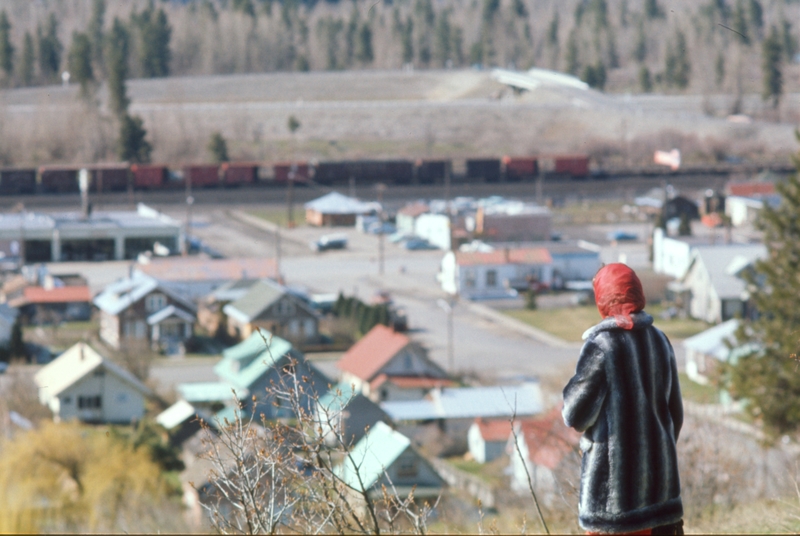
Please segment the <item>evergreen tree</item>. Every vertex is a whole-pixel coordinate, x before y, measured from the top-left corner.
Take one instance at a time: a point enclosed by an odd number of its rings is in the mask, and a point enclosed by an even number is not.
[[[438,63],[445,66],[448,60],[451,60],[452,35],[448,12],[444,12],[438,19],[436,27],[435,38],[435,57]]]
[[[717,87],[721,86],[724,81],[725,77],[725,56],[721,53],[719,53],[716,60],[715,65],[715,80]]]
[[[359,14],[357,8],[354,7],[345,32],[345,65],[349,67],[352,65],[356,50],[356,44],[359,22]]]
[[[107,37],[105,57],[107,62],[106,69],[108,76],[107,82],[109,91],[109,107],[116,115],[122,115],[126,113],[129,102],[127,95],[126,82],[128,75],[129,37],[128,31],[119,19],[115,18],[110,32]]]
[[[413,34],[413,21],[411,17],[408,17],[402,28],[401,44],[402,52],[402,59],[404,64],[413,62],[414,57]]]
[[[73,32],[72,41],[68,55],[68,69],[72,79],[80,84],[82,96],[87,97],[90,93],[90,88],[95,79],[92,64],[92,50],[90,37],[85,33],[77,32]]]
[[[637,31],[635,44],[633,54],[635,60],[639,62],[645,61],[647,54],[647,41],[644,28],[644,23],[640,21]]]
[[[685,35],[679,30],[676,35],[676,41],[674,47],[670,46],[667,51],[665,63],[665,78],[668,85],[675,86],[681,89],[685,89],[689,85],[691,68],[688,57],[688,53]]]
[[[356,57],[357,60],[364,64],[371,63],[374,59],[374,55],[372,41],[372,31],[368,22],[364,22],[361,27],[358,33]]]
[[[9,345],[9,354],[11,358],[25,358],[26,356],[25,346],[23,336],[23,331],[20,317],[18,316],[12,327],[11,337]]]
[[[214,132],[211,136],[207,148],[213,162],[220,163],[229,161],[227,142],[223,135],[219,132]]]
[[[520,18],[524,18],[528,17],[528,11],[523,0],[513,0],[512,6],[512,10],[515,15]]]
[[[687,214],[684,211],[680,216],[678,231],[679,236],[691,236],[691,226],[689,218]]]
[[[620,6],[619,23],[622,28],[627,27],[628,23],[628,17],[629,13],[627,0],[622,0]]]
[[[334,304],[332,308],[332,313],[336,316],[342,316],[343,314],[345,302],[345,298],[341,290],[338,294],[337,299]]]
[[[104,25],[106,6],[105,0],[94,0],[92,12],[87,31],[91,43],[92,57],[94,64],[97,70],[101,70],[104,65]]]
[[[785,59],[790,62],[793,60],[798,48],[798,42],[792,34],[792,24],[788,21],[784,19],[781,24],[781,42]]]
[[[147,132],[143,127],[143,120],[137,116],[131,116],[126,113],[120,119],[120,133],[117,150],[120,160],[136,163],[146,163],[150,161],[152,147],[150,143],[145,139]]]
[[[570,34],[567,44],[566,59],[565,57],[566,65],[566,71],[570,74],[576,75],[580,66],[578,54],[578,45],[576,33],[574,29]]]
[[[595,24],[598,29],[602,28],[606,28],[608,25],[608,8],[606,0],[591,0],[590,7],[591,12],[594,14]]]
[[[615,34],[613,28],[609,27],[607,30],[607,56],[608,64],[610,69],[615,69],[620,67],[619,55],[617,49]]]
[[[797,265],[800,256],[800,178],[797,173],[785,181],[776,183],[776,190],[781,196],[781,202],[776,208],[766,203],[760,215],[759,226],[763,232],[768,254],[764,260],[756,262],[753,270],[745,273],[754,314],[746,314],[737,333],[736,351],[746,354],[726,368],[725,378],[732,394],[737,398],[747,400],[746,411],[764,424],[765,430],[771,437],[795,431],[800,427],[800,378],[797,361],[800,326],[800,308],[796,305],[800,293],[800,280],[797,276]],[[794,157],[794,164],[800,171],[800,155]]]
[[[11,25],[5,10],[0,11],[0,68],[4,73],[6,81],[9,82],[13,74],[14,64],[14,54],[15,50],[10,38],[11,29]]]
[[[50,13],[46,26],[44,30],[40,27],[37,30],[40,72],[45,81],[52,81],[59,74],[59,70],[61,63],[61,56],[63,51],[63,47],[58,37],[58,22],[54,13]]]
[[[664,15],[663,11],[659,5],[657,0],[645,0],[644,5],[644,10],[645,16],[649,19],[653,19],[661,17]]]
[[[19,77],[23,86],[29,86],[33,84],[34,80],[35,59],[34,40],[30,32],[26,31],[24,35],[22,53],[19,68],[20,72]]]
[[[602,90],[604,88],[606,81],[606,70],[604,65],[602,62],[598,62],[595,66],[589,65],[584,67],[581,79],[591,87]]]
[[[548,27],[547,34],[547,42],[552,46],[558,46],[559,40],[559,18],[558,11],[554,11],[553,17]]]
[[[764,40],[762,47],[762,65],[763,85],[762,96],[765,101],[771,100],[773,108],[777,107],[783,91],[782,56],[782,49],[779,35],[775,27],[773,26],[767,39]]]
[[[648,93],[652,91],[652,80],[650,71],[645,65],[641,65],[639,69],[638,76],[639,85],[642,91],[643,92]]]
[[[462,28],[458,26],[453,26],[451,34],[451,49],[455,65],[461,65],[464,63],[463,42],[463,32]]]
[[[147,9],[134,18],[139,32],[139,63],[142,75],[149,78],[158,77],[164,77],[169,75],[169,66],[171,59],[170,42],[172,30],[165,11],[161,9],[155,10],[151,2]]]
[[[763,20],[763,8],[759,0],[748,0],[748,17],[750,25],[759,36],[763,28],[764,21]]]

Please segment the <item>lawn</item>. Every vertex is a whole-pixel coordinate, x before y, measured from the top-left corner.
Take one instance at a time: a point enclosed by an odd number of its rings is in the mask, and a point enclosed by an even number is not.
[[[260,209],[247,211],[248,214],[283,227],[287,227],[288,221],[288,208],[285,206],[278,206],[274,207],[267,207]],[[305,225],[305,217],[303,208],[301,204],[295,203],[293,210],[293,219],[295,227]]]
[[[692,381],[684,372],[679,372],[679,379],[682,397],[687,400],[701,404],[714,404],[719,403],[719,392],[717,388],[711,385],[702,385]]]
[[[529,310],[525,309],[507,310],[501,311],[509,316],[570,342],[580,342],[584,331],[600,321],[600,316],[596,307],[592,305],[549,309]],[[703,322],[692,319],[683,319],[677,318],[666,320],[660,319],[660,314],[663,308],[658,305],[646,308],[648,312],[654,316],[656,326],[662,330],[672,341],[681,340],[708,329],[709,325]]]

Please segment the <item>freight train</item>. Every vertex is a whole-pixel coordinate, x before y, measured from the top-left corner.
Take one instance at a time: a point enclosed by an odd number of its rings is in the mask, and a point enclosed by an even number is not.
[[[443,184],[450,173],[457,179],[472,182],[512,182],[533,181],[541,169],[540,162],[547,162],[546,174],[574,178],[589,177],[589,157],[585,155],[559,155],[551,157],[492,157],[467,159],[458,174],[453,171],[453,161],[448,159],[319,161],[309,162],[225,162],[221,164],[182,165],[142,164],[47,165],[36,168],[0,168],[0,195],[21,195],[71,193],[79,192],[78,174],[81,169],[89,171],[89,192],[119,192],[131,190],[172,190],[192,188],[235,187],[245,185],[265,185],[282,186],[293,180],[296,184],[317,184],[325,186],[384,183],[394,185],[429,184]]]

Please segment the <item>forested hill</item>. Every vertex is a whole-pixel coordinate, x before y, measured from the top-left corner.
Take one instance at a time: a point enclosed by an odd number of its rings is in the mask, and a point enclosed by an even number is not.
[[[572,73],[607,91],[643,91],[709,93],[763,92],[764,57],[784,63],[784,91],[794,91],[796,66],[789,66],[798,50],[800,3],[788,0],[345,0],[339,2],[283,0],[200,0],[177,2],[78,0],[7,0],[0,3],[0,80],[7,88],[58,82],[65,69],[75,82],[105,81],[109,48],[117,46],[127,59],[129,77],[149,77],[282,71],[464,67],[473,65],[524,68],[538,66]],[[108,39],[116,18],[117,39]]]

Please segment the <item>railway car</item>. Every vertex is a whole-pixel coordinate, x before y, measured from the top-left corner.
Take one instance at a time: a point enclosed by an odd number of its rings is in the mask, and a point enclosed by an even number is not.
[[[188,181],[192,188],[205,188],[216,187],[220,185],[220,166],[216,164],[207,164],[203,165],[188,165],[183,167],[183,174],[184,180]]]
[[[447,171],[451,166],[451,162],[448,160],[418,160],[416,163],[416,179],[419,184],[432,184],[444,182]]]
[[[125,191],[128,189],[130,173],[130,166],[127,164],[96,164],[89,166],[85,166],[90,175],[90,191],[95,192],[114,192]]]
[[[160,189],[165,186],[167,178],[167,170],[166,166],[160,165],[138,164],[134,164],[130,167],[133,180],[133,185],[135,190],[143,190]]]
[[[581,178],[589,176],[589,157],[585,155],[561,155],[554,158],[554,170],[556,174],[563,175],[568,175],[575,178]]]
[[[350,166],[348,162],[323,162],[314,163],[313,170],[313,180],[317,183],[324,185],[345,184],[349,182],[351,175],[350,170]],[[276,170],[276,181],[278,180],[277,169]]]
[[[510,182],[514,182],[529,181],[534,179],[538,172],[538,160],[534,157],[516,157],[504,156],[502,160],[505,179]]]
[[[77,176],[78,172],[78,168],[74,167],[60,166],[41,166],[38,171],[39,173],[39,191],[42,193],[62,193],[79,192],[79,186]]]
[[[294,163],[286,162],[281,162],[273,164],[274,182],[281,184],[286,183],[289,179],[290,173],[294,172],[293,180],[296,182],[307,182],[310,177],[310,165],[306,162],[298,162]]]
[[[480,159],[468,159],[466,162],[467,171],[466,176],[468,180],[480,180],[484,182],[499,182],[501,177],[501,160],[497,158],[484,158]]]
[[[0,195],[12,195],[35,194],[36,190],[36,180],[37,170],[33,168],[25,169],[6,168],[0,170]]]
[[[223,185],[227,187],[233,187],[245,184],[251,184],[255,182],[260,164],[256,163],[238,162],[223,162],[220,167],[220,173],[222,177]]]

